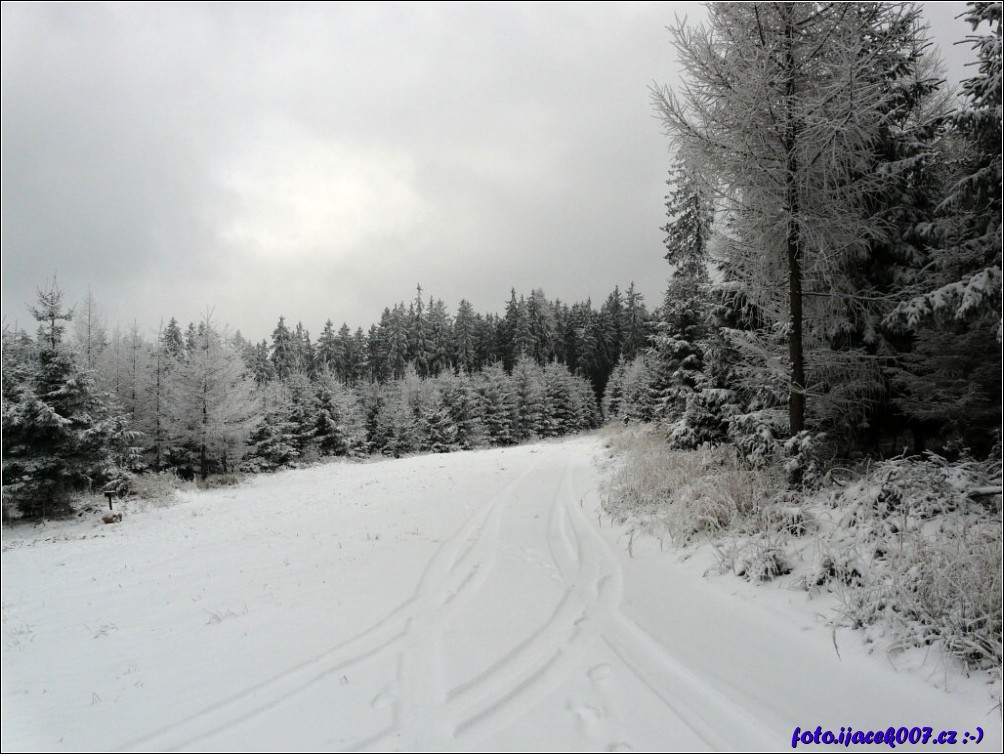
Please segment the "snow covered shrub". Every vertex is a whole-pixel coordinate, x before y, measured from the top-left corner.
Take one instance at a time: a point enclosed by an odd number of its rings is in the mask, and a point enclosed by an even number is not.
[[[718,445],[727,440],[728,419],[738,411],[735,391],[723,388],[706,387],[687,396],[685,409],[679,417],[669,423],[667,429],[667,438],[670,446],[679,449],[695,449],[705,443]]]
[[[769,498],[765,497],[727,532],[719,542],[713,542],[721,573],[731,572],[755,583],[762,583],[792,572],[793,568],[790,553],[793,540],[806,534],[814,527],[802,505],[798,493],[783,489],[783,481],[780,474],[765,475],[771,484],[764,484],[765,472],[746,470],[746,474],[761,478],[761,489],[765,494],[773,493]]]
[[[198,488],[208,490],[236,486],[242,484],[246,478],[242,473],[222,473],[212,475],[204,480],[198,480],[196,484]]]
[[[111,493],[119,498],[124,498],[135,492],[134,486],[136,475],[120,469],[106,483],[101,490],[103,494]]]
[[[803,431],[785,441],[783,446],[786,457],[784,468],[790,484],[811,488],[818,488],[823,481],[828,464],[828,459],[833,458],[826,433]]]
[[[730,418],[728,432],[729,438],[734,444],[743,462],[752,468],[763,468],[772,464],[780,454],[782,445],[780,438],[787,432],[787,418],[781,409],[764,409],[735,415]]]
[[[806,586],[829,584],[842,598],[844,616],[854,625],[887,634],[899,646],[925,646],[937,644],[972,668],[999,667],[1002,659],[1001,542],[1000,461],[949,463],[935,455],[923,458],[897,459],[881,462],[869,473],[828,497],[830,525],[822,532],[821,545],[823,556],[806,580]]]
[[[762,583],[773,580],[779,576],[789,574],[792,569],[784,553],[784,541],[774,536],[761,534],[745,542],[739,550],[739,555],[733,569],[735,574],[755,583]]]
[[[191,482],[185,482],[174,472],[165,472],[141,474],[135,477],[132,482],[133,494],[138,498],[144,500],[164,500],[172,498],[175,491],[187,487],[191,487]]]

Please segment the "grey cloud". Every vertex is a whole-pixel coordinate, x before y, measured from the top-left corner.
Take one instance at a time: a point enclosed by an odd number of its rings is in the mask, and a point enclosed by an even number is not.
[[[194,319],[207,304],[250,337],[266,337],[281,313],[317,332],[327,317],[365,326],[377,319],[383,306],[413,295],[415,282],[453,307],[464,296],[482,310],[501,310],[511,285],[524,292],[538,286],[565,300],[604,296],[615,284],[634,280],[654,305],[665,283],[661,230],[668,147],[648,104],[649,82],[672,83],[676,74],[666,26],[675,12],[702,15],[694,4],[540,5],[255,4],[247,5],[3,5],[3,311],[8,320],[26,317],[23,305],[56,270],[70,297],[81,297],[89,284],[111,322],[138,319],[149,329],[165,316]]]

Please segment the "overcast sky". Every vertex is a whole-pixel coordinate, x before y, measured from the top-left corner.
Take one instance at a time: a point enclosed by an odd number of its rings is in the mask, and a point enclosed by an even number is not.
[[[107,322],[125,325],[136,319],[148,334],[171,315],[186,324],[212,305],[217,318],[257,340],[270,334],[280,314],[304,324],[316,338],[326,318],[368,328],[386,305],[413,298],[416,282],[454,311],[462,297],[481,311],[502,311],[512,286],[522,293],[538,287],[566,301],[603,298],[615,285],[634,281],[651,306],[659,302],[668,270],[662,256],[667,143],[648,101],[651,82],[671,84],[678,78],[666,27],[677,13],[699,21],[704,10],[692,3],[499,5],[283,4],[215,5],[4,3],[2,7],[2,305],[5,324],[30,324],[27,307],[55,273],[70,302],[79,301],[90,287]],[[953,80],[962,79],[969,48],[950,45],[966,35],[961,3],[927,4],[933,31]]]

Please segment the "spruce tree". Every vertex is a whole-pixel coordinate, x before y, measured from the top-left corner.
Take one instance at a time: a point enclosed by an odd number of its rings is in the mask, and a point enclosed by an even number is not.
[[[524,355],[519,359],[514,367],[511,379],[512,388],[515,400],[515,411],[514,434],[516,440],[520,442],[535,438],[542,433],[547,412],[546,408],[543,375],[541,368],[531,357]]]
[[[135,436],[128,428],[124,417],[114,415],[97,394],[91,374],[80,368],[72,350],[64,340],[66,327],[73,315],[63,307],[63,292],[54,283],[49,289],[38,292],[38,303],[31,311],[40,325],[34,348],[14,347],[8,355],[8,343],[4,342],[3,417],[3,496],[28,517],[50,517],[69,512],[73,494],[109,480],[118,474],[115,446],[127,447]]]
[[[338,358],[338,345],[332,320],[328,319],[325,323],[316,345],[316,355],[318,372],[321,372],[325,367],[337,373],[336,363]]]
[[[478,335],[476,328],[477,324],[474,311],[469,301],[464,299],[460,301],[456,318],[454,319],[453,330],[454,355],[453,360],[456,367],[470,373],[480,364],[476,350],[476,342]]]
[[[481,371],[478,388],[484,426],[489,443],[494,446],[504,446],[513,444],[518,441],[515,429],[516,401],[511,381],[500,361]]]
[[[364,452],[366,444],[366,434],[363,411],[363,404],[353,391],[342,383],[329,372],[324,372],[318,377],[315,410],[314,436],[319,452],[323,455],[334,455],[338,456],[355,455]]]
[[[275,372],[276,378],[283,381],[289,378],[298,368],[298,344],[294,339],[293,334],[286,325],[284,317],[280,316],[278,324],[272,334],[272,340],[270,358]],[[191,347],[196,348],[197,346],[194,342]]]
[[[475,388],[474,380],[462,367],[457,374],[447,374],[440,377],[440,390],[443,405],[447,412],[448,418],[454,428],[456,444],[462,449],[471,449],[485,442],[485,432],[483,423],[484,413],[480,398]]]

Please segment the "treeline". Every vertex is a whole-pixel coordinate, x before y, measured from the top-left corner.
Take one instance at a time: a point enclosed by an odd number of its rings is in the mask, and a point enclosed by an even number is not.
[[[749,464],[786,463],[794,480],[803,479],[827,459],[935,450],[947,456],[1001,454],[1001,3],[976,2],[966,12],[978,58],[975,75],[963,83],[960,98],[949,97],[928,46],[919,10],[911,5],[876,3],[821,4],[711,3],[706,25],[673,29],[687,84],[652,92],[678,160],[669,179],[667,257],[674,270],[659,314],[651,351],[619,364],[603,397],[606,415],[631,420],[659,419],[677,448],[732,442]]]
[[[71,312],[56,286],[39,293],[36,336],[6,327],[3,334],[3,483],[5,510],[14,503],[27,516],[51,515],[66,510],[73,491],[100,486],[126,492],[131,474],[172,471],[186,478],[238,471],[268,471],[332,456],[450,450],[513,444],[535,438],[555,437],[599,426],[598,395],[616,364],[644,349],[653,322],[633,284],[624,295],[616,288],[597,311],[589,301],[568,306],[535,290],[528,297],[513,295],[503,316],[479,314],[464,300],[453,318],[440,300],[424,299],[420,287],[414,301],[385,309],[380,321],[365,332],[327,322],[315,343],[301,323],[291,329],[281,317],[270,339],[254,343],[218,327],[210,314],[184,328],[173,318],[149,341],[136,325],[109,335],[91,295]]]
[[[353,332],[345,322],[337,329],[329,319],[315,342],[301,322],[291,328],[282,316],[270,338],[250,344],[238,335],[234,340],[257,382],[284,379],[297,372],[313,377],[326,369],[342,382],[351,386],[365,381],[382,383],[403,378],[409,365],[421,379],[462,370],[470,374],[497,363],[510,373],[522,355],[543,366],[555,360],[588,379],[599,394],[618,359],[632,357],[647,347],[652,322],[642,298],[631,284],[625,293],[615,288],[597,311],[589,300],[568,305],[558,300],[550,301],[539,288],[526,297],[513,290],[503,315],[477,313],[468,301],[462,300],[454,317],[449,314],[442,299],[424,298],[420,285],[414,299],[384,309],[380,319],[366,331],[359,327]],[[183,340],[174,321],[167,326],[171,339]],[[185,340],[195,337],[195,325],[190,325]]]

